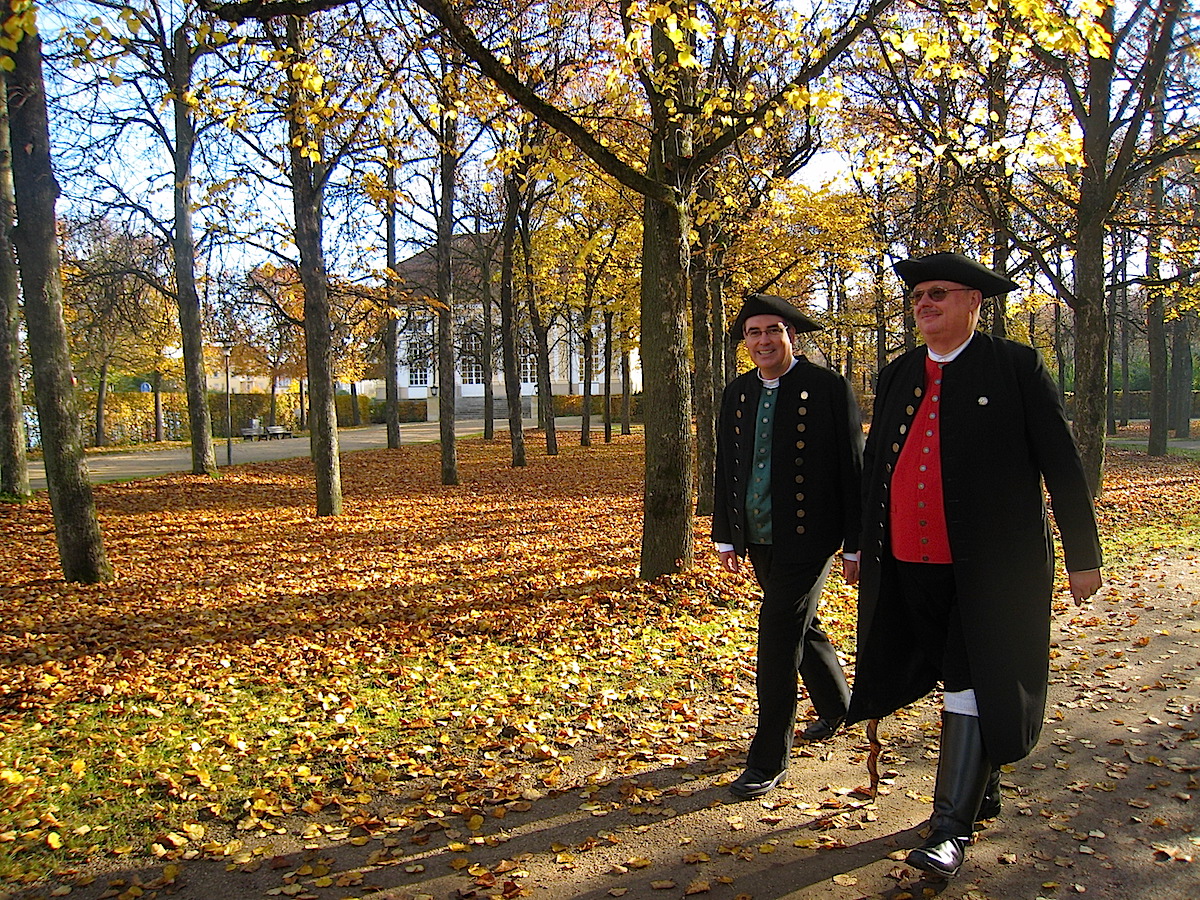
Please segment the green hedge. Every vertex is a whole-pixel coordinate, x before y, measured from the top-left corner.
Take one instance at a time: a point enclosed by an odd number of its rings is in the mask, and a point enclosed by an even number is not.
[[[583,395],[579,394],[554,395],[554,408],[556,416],[581,416],[583,411]],[[614,394],[610,399],[611,421],[621,421],[622,395]],[[603,395],[592,395],[590,406],[592,416],[598,419],[602,417],[604,402]],[[630,401],[631,418],[636,421],[641,421],[641,394],[633,394]]]
[[[427,421],[427,401],[423,399],[406,399],[398,401],[399,422],[422,422]],[[369,405],[369,418],[363,420],[374,424],[385,424],[386,400],[372,399]]]

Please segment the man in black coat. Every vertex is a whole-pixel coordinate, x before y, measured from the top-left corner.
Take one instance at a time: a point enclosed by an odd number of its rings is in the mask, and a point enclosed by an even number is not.
[[[894,268],[906,286],[925,345],[898,358],[880,372],[864,463],[864,507],[856,675],[848,722],[879,718],[922,697],[941,682],[944,690],[941,743],[930,835],[907,859],[910,865],[947,878],[958,873],[976,821],[999,814],[998,766],[1027,756],[1038,738],[1045,711],[1054,556],[1042,485],[1048,490],[1063,544],[1071,591],[1077,606],[1099,589],[1101,556],[1090,491],[1057,388],[1035,349],[976,331],[982,299],[1018,289],[1012,281],[957,253],[938,253],[897,263]]]
[[[783,299],[756,293],[747,298],[731,332],[742,335],[756,368],[740,375],[725,389],[718,427],[712,536],[726,571],[739,572],[741,556],[748,554],[763,595],[758,626],[757,675],[758,725],[743,774],[729,786],[739,799],[759,798],[780,783],[786,775],[794,734],[799,670],[819,717],[803,734],[808,741],[830,737],[845,717],[850,693],[835,651],[814,613],[836,551],[856,552],[859,531],[862,429],[858,405],[845,378],[794,353],[795,334],[820,328]],[[857,560],[843,561],[844,574],[853,581],[857,576]]]

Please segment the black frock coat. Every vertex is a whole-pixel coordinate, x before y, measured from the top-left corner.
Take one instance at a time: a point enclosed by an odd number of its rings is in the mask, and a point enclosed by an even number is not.
[[[799,356],[794,366],[780,378],[779,393],[773,424],[771,466],[772,540],[776,553],[789,554],[798,561],[826,560],[840,548],[849,553],[858,550],[863,432],[858,404],[847,381],[839,374]],[[756,368],[737,376],[725,389],[718,423],[712,540],[733,545],[739,557],[746,552],[746,489],[749,484],[755,436],[754,421],[763,387]]]
[[[988,760],[997,765],[1025,757],[1037,742],[1045,710],[1049,651],[1050,604],[1054,575],[1054,555],[1043,486],[1048,490],[1061,537],[1068,571],[1086,571],[1102,565],[1091,495],[1059,394],[1038,352],[1027,346],[977,333],[959,356],[945,365],[941,396],[941,462],[946,520],[968,658]],[[900,357],[881,372],[864,459],[864,507],[856,674],[848,721],[882,717],[922,697],[935,687],[932,677],[912,660],[912,627],[900,611],[895,565],[888,535],[888,494],[892,472],[921,402],[927,352],[923,346]]]

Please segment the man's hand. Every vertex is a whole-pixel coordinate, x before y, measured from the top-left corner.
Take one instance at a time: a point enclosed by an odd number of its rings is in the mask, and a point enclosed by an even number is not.
[[[859,579],[859,567],[860,565],[858,560],[843,558],[842,563],[843,579],[847,585],[856,585]]]
[[[735,551],[719,551],[719,559],[721,568],[731,573],[736,574],[740,572],[740,562]]]
[[[1100,568],[1068,573],[1070,589],[1076,606],[1081,607],[1084,602],[1098,591],[1102,584],[1102,578]]]

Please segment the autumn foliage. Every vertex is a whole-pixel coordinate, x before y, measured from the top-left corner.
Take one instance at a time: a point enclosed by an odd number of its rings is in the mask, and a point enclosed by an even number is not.
[[[715,756],[743,749],[736,729],[717,734],[711,717],[737,718],[752,710],[754,592],[750,580],[721,575],[708,551],[692,573],[638,582],[642,438],[632,435],[598,448],[565,447],[558,457],[531,454],[527,468],[510,468],[505,444],[460,443],[460,487],[441,486],[436,444],[347,454],[343,462],[345,514],[318,519],[312,510],[311,463],[304,459],[230,468],[218,482],[187,475],[96,487],[96,499],[117,581],[101,585],[65,584],[59,574],[49,507],[44,495],[29,504],[0,506],[0,551],[5,561],[0,603],[0,873],[16,879],[65,868],[97,855],[153,854],[168,862],[208,853],[240,858],[243,835],[383,828],[370,809],[371,800],[423,780],[430,786],[406,820],[451,816],[469,831],[562,781],[573,749],[584,742],[617,773],[672,762],[686,744]],[[1115,453],[1100,513],[1111,565],[1137,560],[1151,547],[1172,547],[1199,529],[1200,463]],[[853,647],[853,592],[832,581],[821,617],[849,656]],[[708,546],[701,520],[696,545]]]

